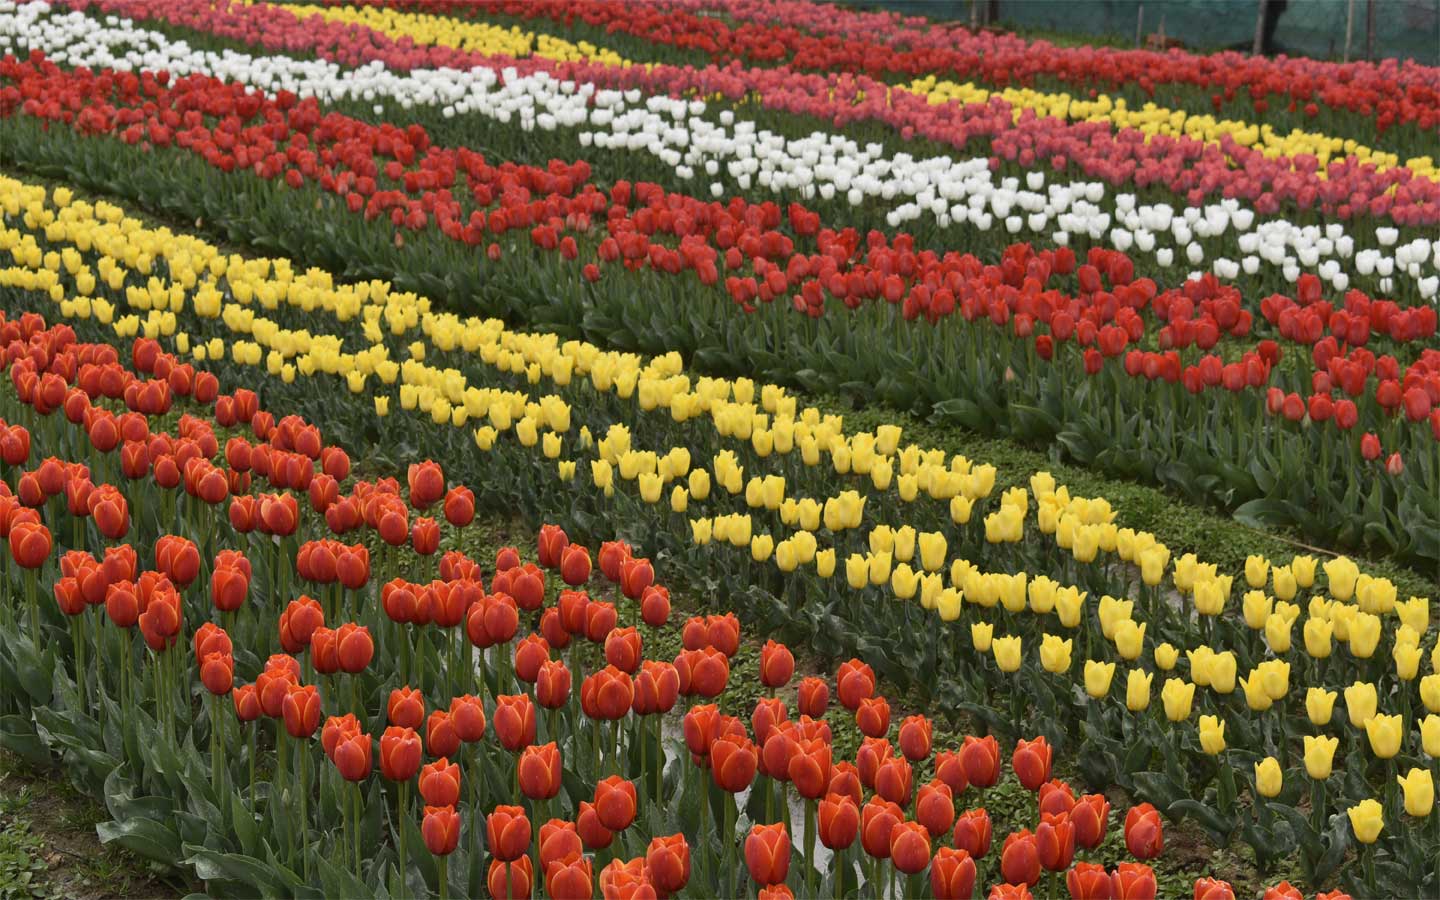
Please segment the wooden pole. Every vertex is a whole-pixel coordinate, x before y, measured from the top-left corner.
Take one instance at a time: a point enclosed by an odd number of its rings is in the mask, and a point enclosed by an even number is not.
[[[1138,50],[1141,46],[1143,30],[1144,12],[1144,3],[1139,3],[1137,10],[1137,22],[1135,38],[1135,46]]]
[[[1367,60],[1374,60],[1375,6],[1374,0],[1367,0],[1366,46],[1366,56]]]
[[[1345,40],[1344,46],[1343,59],[1345,63],[1349,62],[1352,40],[1354,13],[1354,0],[1347,0],[1347,10]]]
[[[1260,56],[1263,50],[1264,27],[1267,7],[1269,0],[1259,0],[1257,14],[1252,50],[1252,55]]]

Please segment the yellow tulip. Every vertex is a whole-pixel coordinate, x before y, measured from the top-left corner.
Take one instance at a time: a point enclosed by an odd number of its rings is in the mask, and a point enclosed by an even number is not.
[[[1169,562],[1169,550],[1163,546],[1157,545],[1148,548],[1140,553],[1139,561],[1141,570],[1142,581],[1147,585],[1153,587],[1158,586],[1163,580],[1165,570]]]
[[[962,601],[962,593],[954,588],[944,588],[936,598],[935,607],[943,622],[952,622],[958,619],[961,611]]]
[[[1215,653],[1210,656],[1208,663],[1208,676],[1209,686],[1218,693],[1229,694],[1235,690],[1237,679],[1237,662],[1233,651],[1226,651],[1222,653]]]
[[[677,484],[672,490],[670,503],[672,511],[678,513],[683,513],[687,511],[688,507],[689,494],[685,487]]]
[[[895,560],[907,563],[913,559],[917,541],[917,534],[914,528],[907,525],[893,531],[892,555]]]
[[[896,597],[902,600],[908,600],[914,597],[919,586],[919,581],[913,569],[906,563],[901,563],[893,568],[891,579],[891,587]]]
[[[1264,688],[1263,679],[1257,671],[1252,670],[1249,677],[1240,679],[1240,683],[1244,690],[1247,704],[1254,711],[1266,711],[1273,705],[1273,701]]]
[[[1318,726],[1326,725],[1330,722],[1337,693],[1320,687],[1310,687],[1307,692],[1306,699],[1306,708],[1308,717],[1311,723]]]
[[[563,481],[573,481],[576,469],[576,462],[573,460],[559,460],[557,463],[557,473],[559,478]]]
[[[859,590],[869,585],[869,563],[866,557],[855,552],[846,559],[846,576],[849,587],[854,590]]]
[[[1057,591],[1055,599],[1056,603],[1056,609],[1062,625],[1068,628],[1074,628],[1078,626],[1082,617],[1084,604],[1087,594],[1071,586]]]
[[[1291,645],[1293,619],[1279,613],[1272,613],[1266,620],[1264,627],[1267,645],[1275,654],[1285,654],[1289,652]]]
[[[993,639],[992,649],[997,666],[1002,672],[1015,672],[1020,667],[1022,651],[1022,642],[1020,636],[1006,636]]]
[[[1000,598],[1006,610],[1012,613],[1018,613],[1023,612],[1026,606],[1027,593],[1026,589],[1027,579],[1026,573],[1022,572],[1007,576],[1002,573],[995,573],[992,578],[1000,591]]]
[[[1101,598],[1098,609],[1098,614],[1102,627],[1102,633],[1107,640],[1113,640],[1116,627],[1121,621],[1130,620],[1133,609],[1133,601],[1127,600],[1119,600],[1106,594]]]
[[[1346,810],[1356,839],[1361,844],[1371,844],[1375,843],[1384,827],[1382,805],[1374,799],[1367,799]]]
[[[1355,591],[1361,608],[1368,612],[1379,615],[1389,614],[1397,609],[1397,588],[1389,579],[1372,577],[1361,573],[1357,578]]]
[[[1293,568],[1289,566],[1283,567],[1273,567],[1271,571],[1272,588],[1276,597],[1286,601],[1292,600],[1296,595],[1298,587]]]
[[[692,539],[694,544],[702,546],[707,544],[712,540],[713,526],[713,521],[709,518],[691,519]]]
[[[973,622],[970,627],[972,643],[977,652],[986,653],[990,651],[993,639],[993,624],[984,622]]]
[[[944,534],[940,532],[929,532],[918,535],[921,566],[926,572],[936,572],[941,570],[944,566],[947,553],[947,543]]]
[[[1199,722],[1199,733],[1202,750],[1209,755],[1217,755],[1225,750],[1226,745],[1224,734],[1226,724],[1215,716],[1209,715],[1201,715]]]
[[[1194,649],[1185,651],[1190,664],[1191,677],[1195,684],[1207,688],[1210,684],[1210,664],[1215,652],[1208,645],[1202,645]]]
[[[1396,603],[1395,610],[1402,622],[1421,634],[1425,633],[1429,626],[1429,602],[1427,598],[1413,596],[1405,603]]]
[[[1345,689],[1344,693],[1349,721],[1353,727],[1361,728],[1376,714],[1377,702],[1377,692],[1374,684],[1357,681]]]
[[[1435,673],[1420,679],[1419,691],[1422,702],[1428,711],[1432,713],[1440,712],[1440,673]]]
[[[1133,712],[1143,711],[1148,708],[1151,698],[1151,687],[1153,675],[1140,669],[1131,669],[1127,677],[1126,704],[1128,709]]]
[[[1181,721],[1187,719],[1192,709],[1195,685],[1178,678],[1168,678],[1162,689],[1161,694],[1167,719],[1173,722]]]
[[[1333,623],[1316,617],[1312,615],[1306,621],[1303,631],[1307,654],[1314,659],[1325,659],[1331,654],[1333,647],[1332,639]]]
[[[868,560],[868,572],[870,584],[876,586],[884,584],[890,580],[892,565],[892,555],[888,552],[871,555]]]
[[[688,484],[690,496],[697,501],[704,501],[709,497],[711,486],[711,479],[708,471],[702,468],[697,468],[690,471],[688,478]]]
[[[1070,668],[1072,655],[1073,641],[1069,639],[1063,639],[1056,635],[1044,634],[1040,649],[1040,658],[1044,669],[1051,673],[1058,673],[1066,671]]]
[[[1136,625],[1132,620],[1126,620],[1119,623],[1115,628],[1114,641],[1120,656],[1127,661],[1132,661],[1138,658],[1143,651],[1144,637],[1146,628],[1145,624]]]
[[[1268,579],[1270,566],[1269,559],[1262,555],[1249,555],[1245,563],[1245,575],[1247,583],[1250,587],[1256,589],[1264,587]]]
[[[377,416],[383,417],[388,416],[390,405],[390,396],[377,396],[374,399],[374,406]]]
[[[815,557],[815,564],[817,575],[822,578],[828,578],[832,576],[836,567],[836,552],[834,548],[825,548],[827,549],[817,551]]]
[[[1255,776],[1257,789],[1261,796],[1268,798],[1273,798],[1279,794],[1283,785],[1283,774],[1278,761],[1273,757],[1268,757],[1255,764]]]
[[[1377,714],[1365,721],[1365,728],[1372,751],[1379,759],[1392,759],[1400,750],[1404,733],[1403,718],[1399,715]]]
[[[1420,722],[1421,728],[1422,748],[1429,757],[1440,759],[1440,715],[1429,714]]]
[[[1172,671],[1177,662],[1179,653],[1178,649],[1166,641],[1155,648],[1153,656],[1156,666],[1164,671]]]
[[[1272,700],[1279,700],[1288,693],[1290,678],[1290,664],[1282,660],[1268,660],[1255,668],[1260,673],[1265,690]]]
[[[783,573],[789,573],[795,571],[799,565],[799,555],[793,542],[787,539],[782,541],[775,545],[774,555],[777,568]],[[752,540],[752,553],[753,551],[753,538]]]
[[[1407,681],[1413,680],[1417,677],[1419,665],[1423,655],[1417,646],[1403,645],[1397,643],[1392,652],[1398,678]]]
[[[1313,556],[1295,556],[1290,563],[1290,567],[1298,587],[1304,589],[1309,589],[1314,584],[1317,561]]]
[[[1338,746],[1339,738],[1332,736],[1321,736],[1305,735],[1303,744],[1305,768],[1309,777],[1315,780],[1324,780],[1329,778],[1332,771],[1334,754]]]
[[[1044,575],[1038,575],[1030,580],[1028,592],[1030,608],[1035,614],[1044,615],[1053,612],[1059,587],[1056,582]]]
[[[1433,812],[1435,804],[1434,782],[1431,773],[1427,770],[1416,767],[1409,770],[1405,776],[1397,776],[1397,780],[1404,793],[1404,804],[1407,814],[1419,818],[1427,817]]]
[[[1363,612],[1356,612],[1349,626],[1349,649],[1352,655],[1358,658],[1367,659],[1373,655],[1381,635],[1381,623],[1378,616]]]
[[[769,559],[774,551],[774,538],[768,534],[754,535],[750,541],[750,547],[752,559],[757,562],[763,562]]]
[[[1242,611],[1247,626],[1253,630],[1259,630],[1263,628],[1271,614],[1273,606],[1273,599],[1262,591],[1258,590],[1250,590],[1242,597]]]
[[[1328,591],[1335,598],[1343,601],[1348,600],[1354,595],[1357,578],[1359,574],[1358,566],[1347,557],[1342,556],[1331,560],[1326,561],[1323,567],[1326,575]]]
[[[1091,697],[1097,699],[1103,698],[1108,695],[1116,664],[1112,662],[1103,663],[1095,660],[1087,660],[1084,669],[1084,679],[1086,692]]]

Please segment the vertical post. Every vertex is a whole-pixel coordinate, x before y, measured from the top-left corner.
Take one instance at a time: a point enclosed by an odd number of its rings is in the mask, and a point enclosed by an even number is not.
[[[1258,4],[1257,15],[1252,50],[1252,55],[1261,56],[1264,46],[1264,27],[1266,15],[1266,11],[1269,0],[1259,0]]]
[[[1137,12],[1137,21],[1135,37],[1135,46],[1137,50],[1141,47],[1143,30],[1144,12],[1144,5],[1143,2],[1138,5]]]
[[[1350,58],[1350,54],[1352,42],[1354,15],[1354,0],[1347,0],[1346,26],[1343,58],[1343,62],[1348,63]]]
[[[1367,0],[1366,25],[1366,60],[1374,60],[1375,5],[1374,0]]]

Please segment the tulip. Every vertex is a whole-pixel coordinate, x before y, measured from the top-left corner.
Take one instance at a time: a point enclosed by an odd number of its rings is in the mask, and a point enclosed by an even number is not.
[[[591,861],[578,852],[570,854],[562,860],[555,860],[548,865],[546,875],[546,891],[553,900],[588,900],[593,894]]]
[[[890,711],[888,702],[882,697],[871,697],[861,700],[855,715],[857,725],[862,733],[870,737],[882,737],[888,732]]]
[[[922,786],[917,795],[915,807],[915,820],[923,825],[929,833],[932,839],[938,839],[949,833],[955,819],[955,812],[952,792],[948,785],[937,779]]]
[[[422,825],[422,837],[427,848],[434,855],[445,856],[453,852],[457,847],[460,833],[460,817],[453,806],[438,807],[426,805]]]
[[[997,666],[1003,672],[1014,672],[1018,670],[1022,659],[1022,645],[1021,638],[1017,636],[1003,636],[1005,637],[994,638],[991,647]]]
[[[310,737],[318,726],[321,710],[321,703],[318,689],[313,685],[304,686],[292,685],[286,694],[283,703],[283,716],[286,730],[293,738],[302,739]]]
[[[618,776],[610,776],[597,783],[594,801],[594,807],[600,822],[608,831],[622,831],[628,828],[635,818],[638,800],[635,784]]]
[[[800,713],[818,719],[824,716],[829,702],[829,688],[823,680],[815,677],[807,677],[798,684],[798,705]]]
[[[609,847],[614,837],[613,832],[605,828],[598,818],[598,813],[591,801],[580,801],[576,816],[576,829],[586,849],[594,850]]]
[[[1410,815],[1419,818],[1424,818],[1433,812],[1435,804],[1435,796],[1433,778],[1428,769],[1412,768],[1403,776],[1397,776],[1397,781],[1403,790],[1405,811]]]
[[[1334,753],[1339,743],[1339,739],[1332,736],[1314,736],[1306,735],[1304,739],[1304,760],[1307,773],[1313,780],[1323,780],[1328,778],[1331,773]]]
[[[381,773],[386,779],[399,782],[406,781],[415,776],[420,766],[422,751],[421,740],[413,728],[392,725],[386,729],[380,741]]]
[[[931,889],[936,900],[968,900],[972,897],[977,875],[975,862],[965,850],[943,847],[938,848],[931,862],[930,879]]]
[[[1087,849],[1093,849],[1104,840],[1110,811],[1110,804],[1103,794],[1091,794],[1080,797],[1070,811],[1071,820],[1075,828],[1075,838],[1078,845]]]
[[[1205,715],[1200,718],[1199,728],[1201,748],[1208,754],[1217,755],[1225,750],[1225,723],[1214,716]]]
[[[875,775],[875,792],[885,799],[903,807],[909,804],[912,784],[912,767],[907,759],[892,756],[880,762]]]
[[[1066,873],[1066,884],[1072,900],[1110,900],[1113,892],[1112,879],[1102,864],[1081,862],[1077,864]]]
[[[1312,687],[1307,690],[1306,701],[1306,708],[1309,719],[1314,725],[1321,726],[1328,724],[1331,718],[1334,704],[1338,693],[1317,687]]]
[[[627,861],[615,858],[602,870],[598,880],[603,900],[654,900],[657,896],[654,886],[650,884],[643,856]]]
[[[1158,811],[1148,802],[1131,808],[1127,813],[1124,828],[1126,846],[1132,856],[1142,861],[1155,858],[1162,852],[1164,844],[1162,825]]]
[[[1286,880],[1277,885],[1267,888],[1261,900],[1304,900],[1303,894]]]
[[[709,746],[708,751],[713,780],[718,787],[730,793],[739,793],[751,785],[757,770],[759,759],[754,744],[742,735],[726,734],[717,738]]]
[[[1404,734],[1403,716],[1397,715],[1387,715],[1377,714],[1366,720],[1364,724],[1372,751],[1379,759],[1391,759],[1399,752]]]
[[[1354,835],[1357,841],[1363,844],[1371,844],[1375,843],[1384,827],[1383,809],[1380,803],[1373,799],[1367,799],[1351,807],[1347,811]]]
[[[522,807],[502,805],[495,807],[486,819],[487,842],[491,853],[496,859],[505,862],[515,861],[524,856],[531,843],[531,824]]]
[[[1075,850],[1074,830],[1067,814],[1052,814],[1046,813],[1041,815],[1041,820],[1035,832],[1035,840],[1041,864],[1047,871],[1058,872],[1069,868]]]
[[[940,780],[949,786],[953,794],[959,794],[966,790],[969,784],[960,753],[956,751],[942,751],[935,754],[934,767],[936,778]]]
[[[580,545],[574,544],[567,544],[561,552],[560,563],[560,569],[562,580],[572,587],[578,587],[586,583],[589,579],[592,565],[588,549]]]
[[[1027,828],[1008,835],[1002,847],[1000,868],[1001,874],[1006,883],[1033,886],[1039,881],[1041,870],[1039,852],[1035,836]]]
[[[891,830],[889,855],[897,870],[908,875],[913,875],[922,871],[930,863],[931,855],[930,836],[926,829],[916,821],[898,822]]]
[[[356,733],[341,736],[331,752],[330,756],[341,776],[347,781],[356,782],[362,781],[370,775],[372,767],[372,744],[369,735],[361,733]]]
[[[437,806],[448,806],[458,804],[461,788],[461,771],[460,766],[448,762],[444,757],[427,765],[420,771],[419,782],[420,793],[428,805]]]
[[[640,635],[634,627],[615,628],[605,637],[604,644],[605,657],[608,664],[626,673],[633,674],[639,667],[642,651],[641,647],[642,643]]]
[[[983,739],[966,735],[960,751],[961,761],[969,784],[981,788],[991,787],[998,781],[1000,768],[998,743],[993,735],[988,735]],[[983,855],[972,852],[977,859]]]
[[[812,800],[818,800],[826,794],[831,778],[831,747],[826,741],[818,739],[806,739],[797,742],[795,751],[790,757],[787,764],[788,779],[795,784],[797,790],[802,797]]]
[[[541,867],[548,870],[550,863],[563,860],[572,854],[581,855],[584,850],[583,842],[579,835],[575,824],[559,819],[551,819],[542,825],[539,831],[538,856]]]
[[[991,846],[992,830],[991,821],[984,807],[963,812],[957,819],[954,826],[954,847],[967,851],[974,859],[981,859],[987,855]]]
[[[1058,814],[1071,812],[1075,805],[1076,799],[1071,788],[1066,782],[1057,779],[1053,779],[1040,786],[1038,793],[1038,809],[1041,814],[1047,813]]]
[[[1256,788],[1261,797],[1272,798],[1278,795],[1282,787],[1283,781],[1283,775],[1278,761],[1273,757],[1268,757],[1255,764],[1255,774]]]
[[[486,884],[491,896],[495,900],[528,900],[532,893],[533,869],[529,856],[522,856],[512,861],[493,860],[487,872]]]
[[[690,872],[690,847],[681,833],[667,837],[655,837],[649,844],[646,855],[646,864],[651,881],[660,892],[671,894],[678,892],[688,883]]]
[[[786,881],[790,862],[791,842],[784,822],[771,825],[754,825],[744,841],[744,855],[749,875],[754,882],[760,885],[776,884]]]
[[[557,744],[552,742],[542,746],[528,746],[522,752],[517,763],[517,780],[522,793],[532,800],[547,800],[557,795],[560,787],[561,771],[561,762]]]
[[[890,841],[891,831],[905,818],[899,806],[876,795],[861,810],[861,843],[866,853],[873,858],[888,858],[890,853]]]
[[[788,683],[794,672],[794,660],[789,648],[770,639],[762,648],[760,662],[760,675],[762,685],[773,690]]]
[[[503,695],[496,698],[496,704],[492,717],[492,726],[497,738],[505,749],[511,752],[517,752],[534,743],[537,725],[534,706],[528,694]],[[544,674],[542,666],[542,679]]]
[[[1115,900],[1155,900],[1158,890],[1157,880],[1151,867],[1142,863],[1127,863],[1120,863],[1111,874],[1112,889]]]
[[[1043,637],[1040,649],[1040,656],[1042,667],[1045,671],[1056,674],[1070,670],[1071,656],[1073,640],[1061,638],[1055,635],[1047,634]]]
[[[869,666],[854,659],[841,664],[837,673],[836,679],[839,698],[843,706],[853,711],[859,707],[862,700],[873,696],[875,688],[875,675]]]
[[[853,797],[836,793],[829,793],[821,801],[818,808],[818,835],[822,844],[833,851],[843,850],[852,845],[857,835],[860,824],[860,813],[858,804]]]
[[[1044,735],[1029,741],[1023,740],[1018,741],[1012,757],[1012,766],[1022,786],[1028,790],[1037,791],[1050,776],[1052,751]]]
[[[1115,668],[1115,662],[1103,663],[1093,660],[1087,660],[1084,669],[1085,690],[1091,698],[1100,699],[1108,695]]]

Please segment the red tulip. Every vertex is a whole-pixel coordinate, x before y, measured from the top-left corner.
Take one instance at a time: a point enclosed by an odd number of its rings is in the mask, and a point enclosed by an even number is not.
[[[552,861],[547,868],[546,877],[546,891],[553,900],[590,900],[593,893],[591,865],[589,860],[578,852],[571,854],[562,860]]]
[[[426,719],[426,737],[425,744],[431,756],[438,757],[449,757],[458,753],[460,745],[460,737],[449,712],[444,710],[433,710]]]
[[[760,661],[760,674],[761,682],[765,687],[773,689],[781,687],[788,683],[794,672],[794,657],[785,645],[769,640],[762,649]]]
[[[852,845],[857,835],[860,824],[860,816],[859,805],[853,796],[836,793],[828,793],[821,801],[818,808],[818,836],[823,845],[832,850],[843,850]]]
[[[829,702],[829,690],[824,680],[816,677],[807,677],[798,684],[798,705],[800,713],[818,719],[824,716]]]
[[[238,568],[216,567],[212,573],[211,582],[211,598],[214,606],[218,611],[229,612],[237,611],[244,603],[249,589],[249,577]]]
[[[912,787],[912,767],[908,760],[898,756],[891,756],[880,763],[876,771],[875,782],[875,790],[881,797],[903,807],[909,804]]]
[[[784,882],[787,876],[790,862],[791,841],[784,822],[770,825],[757,824],[753,826],[745,840],[743,848],[746,865],[751,879],[758,884],[764,885]]]
[[[411,537],[412,546],[416,553],[423,556],[433,555],[438,550],[440,535],[438,523],[434,519],[426,517],[417,517],[412,524]]]
[[[453,852],[457,847],[460,833],[461,823],[460,817],[453,806],[439,806],[427,805],[424,810],[424,817],[422,823],[422,837],[427,848],[433,855],[444,856]]]
[[[513,861],[508,862],[497,859],[492,861],[487,873],[487,887],[493,900],[527,900],[531,896],[533,884],[533,866],[528,856],[521,856]]]
[[[1089,794],[1078,799],[1070,811],[1071,821],[1075,828],[1075,838],[1077,845],[1089,849],[1094,849],[1104,840],[1110,812],[1110,804],[1103,794]]]
[[[988,735],[982,739],[966,735],[960,751],[961,759],[969,784],[985,789],[992,786],[998,781],[1000,769],[998,743],[993,735]]]
[[[733,657],[738,651],[740,632],[740,623],[734,612],[721,615],[706,616],[706,639],[709,645],[724,655],[727,659]]]
[[[1046,739],[1043,735],[1032,740],[1019,740],[1012,756],[1012,765],[1019,781],[1028,790],[1035,791],[1050,778],[1052,751]]]
[[[602,543],[598,556],[599,566],[605,578],[613,583],[621,582],[623,564],[632,557],[632,549],[628,543],[621,541],[608,541]]]
[[[1222,880],[1206,877],[1196,879],[1194,886],[1194,900],[1235,900],[1235,895],[1233,889],[1229,883]]]
[[[452,724],[458,737],[465,743],[474,743],[483,739],[486,726],[486,720],[482,700],[472,695],[463,695],[452,698],[449,711]]]
[[[462,785],[462,774],[460,765],[450,763],[445,757],[441,758],[424,766],[419,773],[418,785],[420,793],[426,804],[434,806],[450,806],[458,803]]]
[[[542,868],[548,869],[550,863],[564,859],[573,853],[577,855],[584,853],[583,843],[573,823],[559,819],[552,819],[541,825],[539,833],[539,860]]]
[[[457,485],[449,490],[445,496],[443,509],[446,520],[452,525],[458,528],[466,527],[472,523],[475,515],[475,498],[473,493],[469,488],[462,485]]]
[[[1076,802],[1072,791],[1068,784],[1063,781],[1053,779],[1040,786],[1038,794],[1038,808],[1040,813],[1067,814],[1071,812]],[[1077,827],[1077,843],[1078,841],[1078,825]]]
[[[1000,868],[1001,874],[1006,883],[1032,886],[1038,883],[1041,871],[1039,852],[1035,837],[1028,828],[1008,835],[1002,847]]]
[[[1124,836],[1127,849],[1133,856],[1142,861],[1158,857],[1164,848],[1163,827],[1158,811],[1150,803],[1143,803],[1130,809],[1127,813],[1124,825]]]
[[[9,543],[11,555],[16,564],[25,569],[39,569],[49,556],[52,548],[52,539],[49,530],[42,524],[30,522],[22,522],[12,526],[9,536]]]
[[[589,580],[591,569],[591,561],[589,552],[583,545],[569,544],[561,551],[560,568],[562,580],[573,588],[584,584]]]
[[[263,713],[255,686],[251,684],[235,688],[231,694],[237,718],[240,722],[249,722],[258,719]]]
[[[869,666],[857,660],[852,660],[842,663],[837,673],[837,686],[840,702],[848,709],[853,711],[858,709],[862,700],[873,696],[875,688],[875,675]]]
[[[550,659],[550,646],[540,635],[531,633],[517,644],[514,653],[514,670],[517,678],[527,683],[535,683],[539,676],[540,667]]]
[[[930,878],[932,892],[936,900],[968,900],[972,897],[977,874],[974,861],[966,851],[943,846],[938,848],[931,863]]]
[[[392,781],[407,781],[414,777],[420,766],[422,751],[420,736],[410,727],[392,726],[386,729],[380,740],[380,766],[383,777]]]
[[[423,724],[425,715],[423,691],[405,686],[391,691],[387,705],[387,714],[390,725],[419,729]]]
[[[669,662],[645,660],[641,664],[640,671],[634,680],[634,701],[631,709],[638,715],[664,714],[673,709],[679,695],[679,676],[674,666]]]
[[[528,695],[503,695],[496,698],[496,704],[493,714],[493,729],[502,746],[512,752],[517,752],[534,743],[536,731],[535,708]],[[542,669],[542,680],[545,675]]]
[[[812,800],[818,800],[827,794],[831,773],[832,751],[830,745],[819,739],[810,739],[797,742],[796,751],[790,756],[787,769],[788,777],[802,797]]]
[[[1122,862],[1111,874],[1112,892],[1115,900],[1155,900],[1158,890],[1157,878],[1150,866],[1140,863]]]
[[[548,709],[557,709],[563,707],[568,701],[571,689],[571,673],[563,661],[546,659],[539,667],[536,680],[536,698],[540,705]]]
[[[719,788],[730,793],[738,793],[750,787],[757,771],[759,759],[754,744],[742,735],[727,734],[716,738],[708,747],[708,755],[714,782]]]
[[[1261,900],[1304,900],[1303,896],[1299,889],[1292,885],[1286,880],[1277,885],[1267,888]]]
[[[517,764],[517,778],[522,794],[533,800],[550,799],[558,794],[561,776],[561,762],[557,744],[552,742],[542,746],[529,746],[523,750]]]
[[[633,674],[639,668],[642,652],[642,641],[637,629],[633,627],[613,629],[606,637],[604,643],[605,658],[608,664],[627,673]]]
[[[620,583],[622,594],[629,599],[639,600],[653,583],[654,579],[654,567],[648,559],[640,558],[626,559],[621,565],[620,576]]]
[[[652,585],[644,591],[641,600],[641,618],[646,624],[656,628],[662,627],[668,622],[671,610],[670,598],[668,589],[657,585]]]
[[[603,900],[655,900],[658,896],[654,886],[650,884],[643,856],[627,861],[614,859],[602,870],[598,880]]]
[[[690,848],[682,833],[666,837],[656,837],[650,842],[646,856],[646,863],[651,881],[660,893],[673,894],[684,888],[690,878]]]
[[[1069,868],[1074,855],[1075,845],[1072,826],[1067,814],[1042,814],[1040,823],[1035,831],[1035,838],[1041,864],[1047,871],[1059,872]]]
[[[697,694],[708,699],[719,696],[727,687],[729,675],[729,660],[723,653],[712,647],[694,651],[684,651],[677,657],[675,665],[680,677],[682,694],[688,684],[691,693]]]
[[[338,771],[345,780],[356,782],[362,781],[370,775],[372,767],[372,743],[369,735],[361,732],[341,737],[331,753],[331,757]]]
[[[1066,878],[1067,887],[1072,900],[1111,900],[1113,892],[1111,878],[1102,864],[1080,862],[1068,871]]]
[[[785,884],[781,883],[760,887],[757,891],[757,900],[793,900],[794,894],[792,890]]]
[[[890,853],[890,839],[893,828],[904,820],[903,812],[895,803],[885,800],[878,795],[870,799],[861,810],[861,841],[866,854],[876,858],[888,858]]]
[[[930,837],[926,829],[916,821],[896,823],[890,834],[890,857],[897,870],[911,876],[921,871],[930,863],[931,854]]]
[[[633,681],[628,674],[612,665],[594,673],[583,680],[581,687],[581,703],[583,712],[591,718],[616,722],[630,712],[634,697]]]
[[[410,504],[417,509],[426,509],[442,498],[445,493],[445,481],[443,472],[439,464],[428,459],[421,463],[409,465],[407,472],[410,500]]]
[[[338,633],[334,630],[322,626],[315,629],[311,636],[310,649],[311,660],[316,670],[320,674],[330,675],[340,671],[340,662],[338,652]]]
[[[488,844],[492,855],[497,859],[503,861],[514,861],[525,855],[531,842],[531,824],[523,809],[518,806],[506,806],[502,805],[495,808],[486,819],[486,825]]]
[[[992,824],[987,812],[983,807],[963,812],[957,819],[954,826],[954,844],[957,848],[966,850],[974,859],[981,859],[987,855],[991,846]]]
[[[619,776],[612,775],[597,783],[594,798],[594,807],[602,825],[609,831],[622,831],[629,827],[635,818],[638,800],[635,785]]]
[[[936,754],[934,763],[936,778],[942,781],[950,787],[953,796],[964,792],[968,787],[968,779],[965,772],[961,756],[957,751],[942,751]]]
[[[286,731],[293,737],[301,739],[310,737],[318,726],[321,712],[321,702],[318,690],[314,685],[299,686],[291,685],[283,701],[283,714]]]
[[[315,630],[324,624],[323,612],[318,601],[303,595],[296,600],[291,601],[281,615],[279,621],[279,634],[282,647],[287,653],[293,654],[302,652],[310,644]]]
[[[345,623],[336,630],[336,650],[341,670],[353,674],[362,671],[369,665],[374,653],[374,644],[368,628],[351,623]]]
[[[613,833],[600,822],[598,812],[590,801],[580,801],[576,817],[576,828],[586,849],[592,850],[603,849],[610,846],[614,837]]]
[[[202,683],[212,695],[222,696],[230,692],[233,686],[233,660],[229,653],[212,652],[205,655],[200,665],[200,676]]]
[[[913,715],[906,718],[902,723],[899,731],[898,742],[902,754],[914,763],[929,757],[932,744],[932,725],[926,717],[919,715]]]
[[[569,546],[569,537],[561,527],[550,524],[545,524],[540,527],[537,539],[537,557],[540,565],[552,569],[559,567],[564,550]]]
[[[916,797],[915,814],[916,821],[923,824],[933,839],[939,839],[948,834],[955,820],[955,811],[951,789],[942,781],[937,779],[921,786]]]

